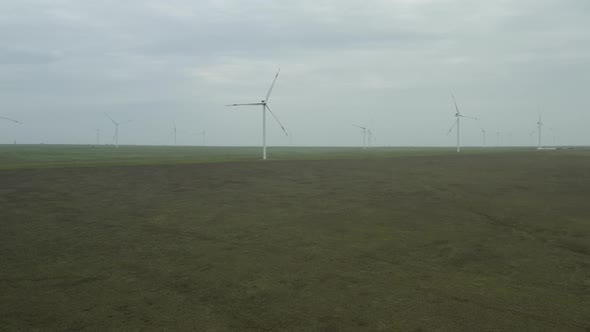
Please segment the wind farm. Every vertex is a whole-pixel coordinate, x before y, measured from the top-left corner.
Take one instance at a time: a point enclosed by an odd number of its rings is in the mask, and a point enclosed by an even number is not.
[[[417,1],[401,0],[365,2],[124,1],[120,2],[4,0],[2,4],[0,66],[0,331],[590,331],[590,131],[590,101],[587,97],[590,16],[584,1]]]
[[[14,254],[0,273],[0,290],[8,299],[0,305],[1,323],[11,329],[76,327],[78,322],[99,327],[108,316],[114,329],[169,327],[164,318],[186,322],[189,318],[204,329],[230,328],[244,329],[253,321],[267,329],[345,329],[349,327],[376,327],[371,319],[376,317],[388,327],[406,329],[447,326],[453,329],[475,326],[503,329],[585,328],[590,312],[578,290],[585,289],[585,271],[584,263],[590,250],[589,229],[582,216],[590,215],[587,204],[578,204],[590,186],[590,177],[571,178],[568,174],[583,174],[590,165],[590,148],[560,149],[543,145],[543,122],[540,114],[534,132],[522,132],[525,144],[513,146],[513,129],[505,128],[506,140],[503,144],[498,128],[496,147],[487,143],[487,131],[477,122],[491,119],[464,115],[451,92],[455,120],[446,135],[456,132],[455,146],[388,146],[376,143],[374,121],[356,121],[350,146],[299,146],[274,144],[268,155],[267,111],[287,138],[289,133],[268,104],[279,75],[279,69],[261,102],[226,104],[231,107],[254,106],[262,110],[261,146],[226,146],[207,143],[206,135],[213,130],[204,124],[173,120],[161,145],[119,145],[120,119],[129,115],[106,116],[114,127],[113,144],[101,144],[99,128],[93,145],[0,144],[0,182],[10,195],[2,196],[0,219],[4,228],[0,242]],[[60,306],[51,297],[43,301],[29,301],[46,293],[62,293],[70,299]],[[415,307],[407,323],[398,323],[401,317],[390,312]],[[333,314],[332,306],[341,307],[341,317],[321,318]],[[334,125],[351,130],[345,119],[335,119]],[[203,306],[213,308],[214,318],[196,309]],[[531,308],[530,301],[539,298],[553,299]],[[52,318],[53,324],[41,319],[21,319],[22,315]],[[130,320],[127,311],[150,320]],[[110,303],[137,304],[131,310]],[[421,323],[421,317],[438,317],[429,323]],[[23,124],[15,119],[1,117],[2,121]],[[331,302],[328,307],[316,302],[319,298]],[[460,317],[461,323],[447,321],[449,317]],[[224,311],[233,306],[240,309],[230,313]],[[551,209],[538,209],[551,201]],[[568,280],[566,285],[553,280]]]

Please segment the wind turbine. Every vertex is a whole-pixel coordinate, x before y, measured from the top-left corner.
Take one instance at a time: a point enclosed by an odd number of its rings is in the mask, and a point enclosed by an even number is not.
[[[177,143],[177,129],[175,121],[173,121],[173,125],[174,137],[174,144],[176,147]]]
[[[539,115],[539,119],[537,123],[538,127],[537,132],[538,130],[538,148],[536,149],[540,150],[542,149],[541,142],[541,133],[543,124],[542,121],[540,113]]]
[[[359,126],[357,125],[352,125],[359,128],[363,130],[363,150],[367,149],[366,148],[366,139],[367,131],[368,131],[366,127]]]
[[[125,121],[127,122],[121,123],[117,122],[110,117],[107,113],[104,114],[112,121],[115,126],[115,145],[117,149],[118,147],[118,133],[119,125],[122,124],[131,122],[131,120]]]
[[[482,132],[483,138],[483,148],[486,148],[486,130],[482,128],[480,128]]]
[[[451,132],[455,127],[456,125],[457,129],[456,131],[457,133],[457,152],[460,152],[460,118],[468,118],[477,120],[477,118],[473,117],[465,116],[461,114],[458,108],[454,95],[451,93],[452,98],[456,109],[456,111],[455,115],[456,119],[453,125],[448,132],[447,135],[451,133]]]
[[[268,105],[268,101],[275,83],[280,73],[280,69],[279,69],[268,91],[265,99],[258,103],[233,104],[225,105],[228,106],[262,106],[263,126],[263,160],[267,159],[266,147],[267,149],[266,140],[266,110],[268,110],[277,122],[287,137],[288,135],[286,130]]]
[[[203,146],[207,145],[206,144],[206,131],[203,130],[202,132],[198,133],[198,135],[202,135],[203,141]]]

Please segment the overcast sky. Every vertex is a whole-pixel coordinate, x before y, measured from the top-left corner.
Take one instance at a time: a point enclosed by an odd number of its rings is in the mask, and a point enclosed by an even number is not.
[[[114,127],[104,112],[118,121],[133,121],[120,126],[120,144],[173,144],[173,121],[177,123],[179,144],[200,144],[203,140],[197,133],[206,129],[208,145],[259,145],[262,137],[261,109],[257,107],[227,108],[228,103],[257,102],[263,99],[279,66],[282,70],[268,104],[292,134],[293,145],[349,146],[362,144],[362,134],[352,123],[372,127],[378,145],[453,146],[454,134],[446,135],[454,120],[451,89],[463,114],[481,119],[461,121],[464,145],[481,145],[481,128],[487,129],[489,145],[497,144],[499,130],[501,144],[531,144],[530,132],[536,129],[537,114],[543,113],[545,143],[572,144],[590,145],[590,0],[375,0],[301,1],[203,0],[4,0],[0,2],[0,115],[24,121],[23,125],[0,121],[0,142],[94,144],[98,128],[101,132],[101,143],[113,143]],[[287,145],[291,143],[272,118],[268,118],[268,145]]]

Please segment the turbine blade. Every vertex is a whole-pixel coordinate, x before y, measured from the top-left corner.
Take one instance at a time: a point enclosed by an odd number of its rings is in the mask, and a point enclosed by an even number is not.
[[[0,119],[2,119],[10,121],[15,123],[22,124],[22,122],[20,122],[20,121],[5,117],[1,117],[0,115]]]
[[[267,103],[269,99],[274,86],[276,81],[278,77],[280,72],[280,68],[279,68],[271,85],[266,96],[265,100]]]
[[[277,122],[287,137],[288,136],[289,136],[286,130],[274,113],[268,105],[266,105],[266,107]]]
[[[354,127],[357,127],[361,129],[366,130],[366,128],[361,126],[355,125],[353,124]]]
[[[261,105],[265,105],[262,103],[243,103],[239,104],[229,104],[224,106],[246,106]]]
[[[459,115],[460,117],[472,119],[476,120],[480,120],[478,118],[474,117],[467,116],[461,115]]]
[[[453,125],[449,130],[447,134],[448,135],[450,134],[453,129],[454,129],[457,124],[458,120],[459,121],[458,119],[454,121]]]
[[[460,114],[460,111],[459,110],[454,96],[452,92],[451,91],[452,100],[453,98],[454,105],[456,109],[457,114],[461,115]]]
[[[106,113],[103,113],[116,125],[118,125],[118,123],[114,120]]]

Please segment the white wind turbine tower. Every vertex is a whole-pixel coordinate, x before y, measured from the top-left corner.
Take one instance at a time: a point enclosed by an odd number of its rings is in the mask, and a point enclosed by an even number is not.
[[[537,123],[538,127],[537,132],[538,130],[538,148],[536,148],[540,150],[542,149],[541,142],[541,135],[543,123],[542,122],[541,116],[539,113],[539,119]]]
[[[456,109],[456,111],[455,115],[456,119],[453,125],[448,132],[447,135],[451,133],[451,132],[455,127],[456,125],[457,131],[456,129],[457,135],[457,152],[460,152],[460,118],[468,118],[477,120],[477,118],[462,115],[459,110],[455,99],[453,94],[451,93],[452,98]]]
[[[263,138],[263,160],[267,159],[266,147],[267,149],[266,140],[266,110],[268,110],[277,122],[287,137],[288,135],[286,130],[268,105],[268,101],[275,83],[280,73],[280,69],[279,69],[268,91],[265,99],[260,102],[256,103],[234,104],[230,104],[225,106],[262,106]]]
[[[107,113],[104,114],[112,121],[115,126],[115,145],[117,149],[118,147],[118,133],[119,125],[122,124],[131,122],[131,120],[125,121],[127,122],[121,123],[117,122],[110,117]]]
[[[177,143],[177,129],[175,121],[173,121],[173,126],[174,140],[174,144],[176,147]]]
[[[352,125],[355,127],[362,129],[363,133],[363,150],[367,149],[366,148],[366,139],[367,133],[368,131],[366,127],[359,126],[357,125]]]
[[[202,135],[202,143],[203,141],[202,145],[205,146],[206,144],[206,132],[204,129],[203,131],[196,134],[201,135]]]
[[[483,140],[483,148],[486,148],[486,130],[482,128],[480,128],[482,132]]]

